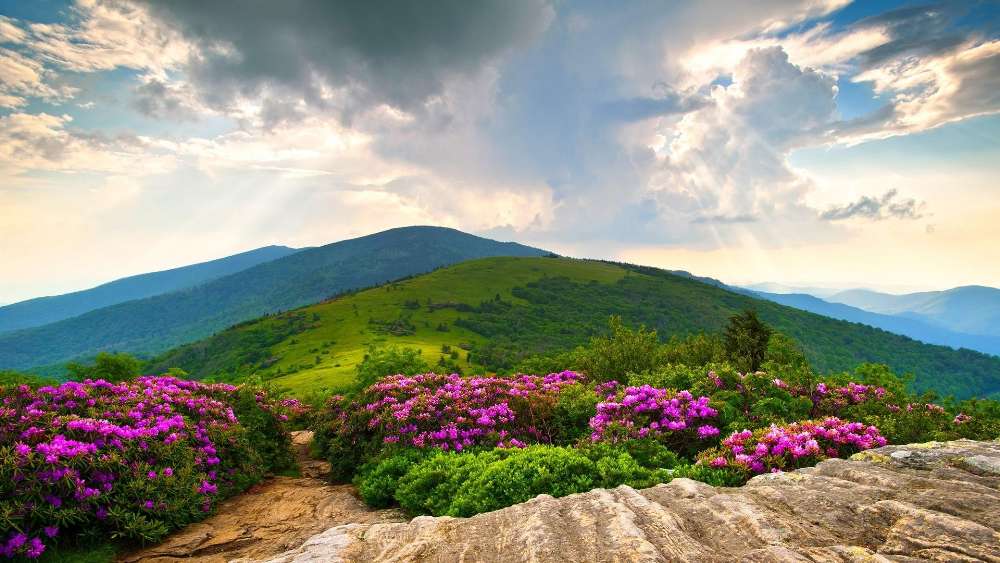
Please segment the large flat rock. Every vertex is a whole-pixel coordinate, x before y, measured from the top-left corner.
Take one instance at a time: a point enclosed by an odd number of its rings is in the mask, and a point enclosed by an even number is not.
[[[267,560],[273,563],[359,561],[422,561],[441,562],[506,561],[629,562],[692,561],[707,562],[740,561],[1000,561],[1000,442],[955,441],[904,446],[890,446],[862,453],[849,460],[831,459],[805,470],[757,477],[741,488],[717,488],[683,478],[641,491],[624,486],[609,490],[601,489],[557,499],[544,495],[525,503],[470,518],[418,517],[409,522],[353,523],[333,527],[308,539],[304,544]]]

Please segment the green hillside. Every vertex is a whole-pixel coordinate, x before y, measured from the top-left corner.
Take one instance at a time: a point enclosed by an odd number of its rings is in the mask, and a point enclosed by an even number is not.
[[[26,369],[94,355],[101,351],[115,351],[146,355],[158,354],[180,344],[203,338],[234,324],[266,314],[303,306],[349,290],[373,286],[475,258],[494,256],[540,256],[547,252],[519,244],[496,241],[441,227],[405,227],[303,250],[197,286],[99,309],[55,323],[0,335],[0,369]]]
[[[929,345],[866,326],[840,321],[725,290],[661,270],[563,258],[489,258],[466,262],[427,274],[237,326],[212,337],[165,353],[152,364],[153,371],[178,366],[196,376],[220,376],[236,380],[255,373],[297,393],[322,389],[335,390],[349,383],[368,346],[394,344],[419,348],[432,366],[441,357],[443,344],[459,352],[458,364],[468,371],[503,370],[525,356],[570,348],[603,331],[611,314],[621,314],[626,322],[656,327],[662,337],[721,329],[729,316],[745,308],[755,308],[763,319],[780,331],[798,340],[815,368],[821,371],[847,370],[867,361],[887,363],[899,372],[916,373],[915,387],[963,396],[986,395],[1000,391],[1000,359],[965,350]]]

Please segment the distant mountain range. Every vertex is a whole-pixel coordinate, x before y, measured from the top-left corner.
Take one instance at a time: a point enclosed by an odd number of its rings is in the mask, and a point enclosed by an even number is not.
[[[0,307],[0,333],[47,324],[83,314],[100,308],[195,286],[211,280],[244,270],[253,266],[295,253],[296,249],[280,246],[268,246],[219,259],[173,269],[127,277],[89,289],[56,296],[40,297]]]
[[[23,369],[62,363],[69,360],[91,356],[100,351],[125,351],[142,355],[158,353],[177,345],[199,339],[242,321],[320,301],[346,291],[373,286],[471,259],[495,256],[542,256],[546,251],[514,243],[499,242],[440,227],[406,227],[299,251],[288,254],[194,286],[188,277],[185,287],[148,297],[120,302],[52,323],[0,334],[0,369]]]
[[[830,317],[865,324],[907,336],[924,342],[974,350],[1000,356],[1000,289],[980,286],[965,286],[948,290],[905,294],[890,294],[864,289],[837,291],[821,288],[801,288],[819,290],[815,293],[790,293],[786,291],[770,292],[759,290],[766,287],[787,291],[789,286],[765,283],[748,286],[742,289],[772,301]]]
[[[796,286],[770,282],[761,282],[763,283],[750,284],[741,287],[755,291],[774,294],[806,294],[821,298],[825,298],[835,294],[841,291],[840,289],[811,286]]]
[[[896,295],[860,289],[840,292],[827,299],[832,302],[841,303],[873,312],[921,320],[959,332],[973,334],[1000,336],[1000,289],[981,286],[963,286],[943,291],[924,292]]]

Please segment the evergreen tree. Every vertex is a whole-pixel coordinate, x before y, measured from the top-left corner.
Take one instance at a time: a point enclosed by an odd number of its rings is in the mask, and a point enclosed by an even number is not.
[[[724,340],[726,352],[729,358],[740,371],[747,372],[755,372],[759,370],[764,361],[767,354],[769,340],[773,331],[768,325],[761,321],[754,310],[747,309],[740,314],[730,317],[724,333]]]

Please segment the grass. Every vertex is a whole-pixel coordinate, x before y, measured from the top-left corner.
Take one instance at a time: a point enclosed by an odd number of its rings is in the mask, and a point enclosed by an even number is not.
[[[154,361],[151,370],[163,371],[176,365],[199,377],[216,376],[238,380],[254,372],[277,387],[298,396],[314,393],[337,393],[353,383],[356,365],[362,361],[369,346],[397,345],[419,349],[429,365],[436,365],[445,345],[458,352],[457,362],[467,372],[483,371],[481,367],[469,363],[467,347],[484,342],[486,337],[454,324],[455,319],[467,314],[456,309],[455,305],[476,306],[499,295],[504,300],[523,305],[529,304],[512,294],[513,289],[544,278],[561,277],[580,283],[614,284],[629,274],[619,266],[594,261],[535,257],[521,258],[499,257],[473,260],[416,277],[340,297],[285,313],[243,323],[203,341],[177,348]],[[401,320],[409,325],[409,330],[395,334],[386,330],[384,325]]]
[[[595,262],[544,258],[491,258],[471,261],[412,279],[364,291],[348,297],[300,309],[315,326],[274,346],[271,351],[279,360],[267,372],[300,370],[272,379],[273,384],[300,394],[316,391],[338,391],[353,382],[355,366],[362,360],[369,345],[379,346],[392,344],[420,349],[426,360],[433,365],[440,356],[443,345],[448,345],[459,352],[461,365],[476,369],[468,361],[468,352],[460,346],[483,341],[483,337],[453,324],[461,313],[453,308],[428,309],[427,304],[451,302],[475,305],[498,294],[505,300],[523,302],[511,294],[512,289],[545,276],[564,276],[575,281],[613,283],[625,276],[625,271],[619,267]],[[406,316],[414,328],[413,334],[397,336],[384,333],[370,323],[394,320]],[[418,309],[406,309],[406,302],[420,304]],[[446,332],[437,329],[442,325],[449,327]]]

